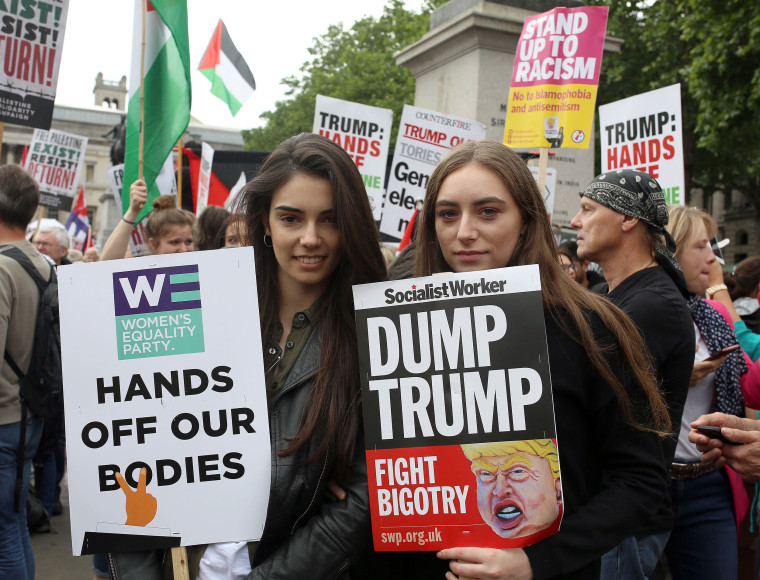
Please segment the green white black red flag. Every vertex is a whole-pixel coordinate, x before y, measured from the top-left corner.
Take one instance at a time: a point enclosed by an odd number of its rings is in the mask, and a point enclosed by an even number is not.
[[[152,210],[152,199],[170,191],[162,191],[155,181],[177,142],[184,132],[189,122],[191,103],[191,91],[186,0],[135,0],[135,22],[133,34],[133,54],[130,78],[124,175],[122,193],[123,208],[129,204],[129,188],[138,177],[140,114],[140,81],[144,82],[144,179],[148,187],[148,201],[138,217],[138,222]],[[144,79],[141,79],[142,2],[146,2],[145,32]]]
[[[243,105],[252,95],[256,87],[254,78],[244,59],[234,45],[224,24],[220,19],[209,44],[197,69],[206,76],[212,83],[211,92],[227,104],[233,116],[237,113]]]

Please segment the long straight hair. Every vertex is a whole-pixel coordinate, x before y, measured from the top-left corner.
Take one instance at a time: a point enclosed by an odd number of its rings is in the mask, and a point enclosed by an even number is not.
[[[638,429],[659,432],[662,436],[671,429],[667,408],[659,389],[648,351],[636,327],[624,312],[607,300],[588,291],[572,280],[562,269],[544,203],[535,181],[523,160],[509,148],[494,142],[481,141],[464,143],[455,148],[442,160],[429,178],[424,203],[418,221],[419,225],[415,263],[415,276],[425,276],[452,269],[445,261],[435,231],[435,205],[442,182],[454,171],[469,164],[478,164],[490,170],[502,180],[518,206],[526,228],[506,266],[539,264],[544,309],[561,329],[583,346],[597,371],[611,385],[619,400],[626,421]],[[649,416],[642,421],[635,415],[632,403],[621,382],[612,370],[604,354],[612,348],[619,349],[635,380],[643,389],[650,406]],[[590,313],[596,313],[612,336],[614,345],[599,345],[588,318]]]
[[[380,249],[379,237],[361,175],[349,156],[340,146],[319,135],[304,133],[288,139],[278,146],[265,161],[256,177],[244,187],[242,203],[247,215],[248,241],[254,246],[262,338],[265,343],[273,336],[279,320],[280,300],[277,262],[273,249],[264,243],[265,226],[274,194],[297,174],[327,179],[332,185],[334,214],[342,254],[328,286],[321,298],[317,324],[321,342],[320,364],[302,419],[301,427],[286,449],[280,451],[280,455],[291,455],[316,437],[320,439],[309,461],[315,461],[330,451],[335,453],[337,474],[346,475],[361,431],[359,374],[352,290],[351,285],[382,281],[387,275]]]

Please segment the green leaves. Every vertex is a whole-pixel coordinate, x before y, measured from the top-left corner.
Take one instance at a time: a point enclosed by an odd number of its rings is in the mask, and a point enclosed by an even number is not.
[[[675,83],[681,83],[687,188],[703,187],[708,194],[718,189],[742,191],[760,211],[760,141],[757,137],[757,128],[760,124],[760,14],[755,3],[745,0],[666,0],[626,2],[610,0],[588,0],[587,4],[611,6],[607,34],[626,40],[620,53],[605,56],[600,84],[598,102],[602,104]]]

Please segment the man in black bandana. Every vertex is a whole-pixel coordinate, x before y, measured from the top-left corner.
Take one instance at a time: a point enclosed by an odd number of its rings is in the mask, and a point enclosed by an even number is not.
[[[638,327],[650,349],[654,366],[668,406],[671,422],[676,430],[680,422],[694,361],[695,339],[692,318],[686,302],[688,291],[679,265],[673,254],[675,246],[665,228],[668,221],[668,211],[661,188],[655,179],[643,172],[626,169],[611,171],[596,177],[581,194],[581,207],[571,224],[577,232],[578,258],[597,262],[604,270],[607,283],[592,289],[605,295],[628,314]],[[651,499],[661,505],[648,524],[603,557],[601,580],[652,578],[669,535],[673,519],[669,496]],[[677,441],[674,435],[662,440],[663,461],[669,474]]]

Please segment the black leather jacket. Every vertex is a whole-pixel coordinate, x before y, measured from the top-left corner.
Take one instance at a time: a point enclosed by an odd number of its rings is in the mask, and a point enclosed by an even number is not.
[[[371,533],[366,465],[363,446],[359,444],[352,465],[353,482],[339,482],[348,495],[343,501],[325,502],[325,487],[331,475],[332,462],[329,455],[313,463],[305,462],[313,450],[313,446],[304,446],[296,454],[284,457],[277,456],[277,451],[287,446],[287,440],[297,433],[305,406],[319,365],[320,354],[319,331],[315,328],[285,382],[270,403],[270,433],[272,444],[272,474],[268,513],[262,538],[255,555],[254,567],[247,580],[307,578],[311,580],[338,578],[361,557],[371,544]],[[161,556],[153,552],[111,554],[112,577],[118,580],[149,580],[161,578]],[[271,369],[281,353],[278,347],[271,346],[265,358],[265,369]]]

